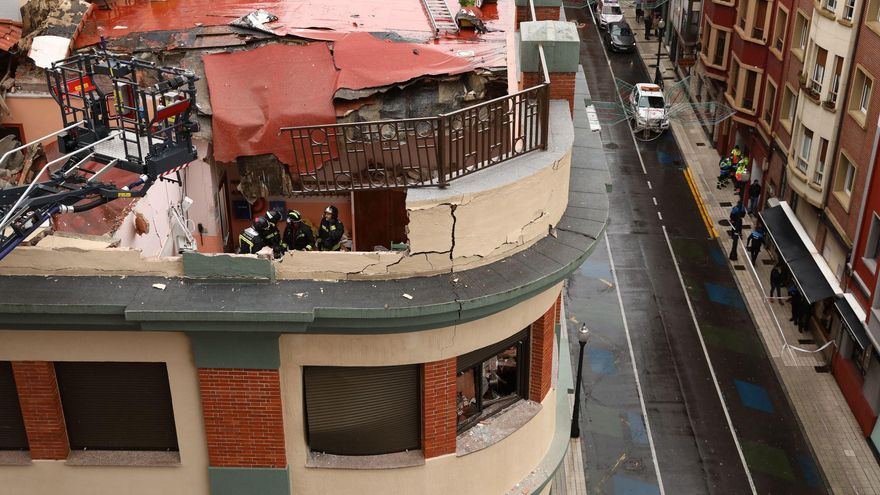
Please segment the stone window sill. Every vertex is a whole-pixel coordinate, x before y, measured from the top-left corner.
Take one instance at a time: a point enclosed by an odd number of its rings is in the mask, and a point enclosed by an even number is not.
[[[29,451],[0,451],[0,466],[22,466],[31,464],[31,459]]]
[[[837,22],[842,25],[847,27],[851,27],[854,25],[853,24],[852,20],[845,19],[841,18],[842,19],[838,19]]]
[[[836,199],[847,213],[849,213],[851,202],[851,195],[846,194],[843,190],[836,190],[832,192]]]
[[[157,467],[180,466],[180,452],[152,451],[117,451],[93,450],[91,451],[71,451],[66,461],[66,465],[77,466],[130,466]]]
[[[814,12],[818,13],[821,16],[834,21],[836,20],[836,16],[833,12],[829,12],[826,8],[819,5],[818,3],[814,2],[815,7]]]
[[[866,126],[866,114],[861,112],[860,110],[849,110],[848,112],[851,118],[856,121],[858,125],[864,129]]]
[[[317,452],[309,452],[306,462],[306,468],[343,469],[370,470],[375,469],[389,469],[420,466],[426,464],[422,450],[409,451],[378,455],[356,456],[336,455]]]
[[[542,410],[542,404],[527,400],[519,400],[496,415],[485,419],[459,434],[456,439],[456,456],[461,457],[487,448],[499,442],[521,428]]]

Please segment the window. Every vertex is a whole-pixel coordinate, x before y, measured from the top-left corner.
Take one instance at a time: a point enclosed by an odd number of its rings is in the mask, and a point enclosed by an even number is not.
[[[837,0],[822,0],[822,8],[827,11],[833,13],[836,8],[837,2]]]
[[[758,71],[741,65],[738,59],[735,56],[731,65],[730,76],[727,89],[727,96],[731,105],[738,110],[754,114],[757,110],[756,105],[757,95],[757,91],[760,85],[761,74]]]
[[[872,219],[864,255],[862,259],[865,264],[872,272],[876,271],[877,262],[880,257],[880,217],[874,212]]]
[[[310,451],[339,455],[377,455],[419,449],[421,445],[420,378],[419,367],[415,365],[401,366],[369,367],[340,367],[308,366],[303,368],[303,381],[305,402],[307,437]]]
[[[847,21],[852,21],[853,17],[855,4],[855,0],[845,0],[843,11],[842,18]]]
[[[813,137],[813,131],[803,126],[802,127],[802,131],[798,157],[797,163],[797,167],[802,173],[806,173],[809,163]]]
[[[809,32],[809,21],[803,13],[799,12],[798,11],[795,22],[792,50],[800,59],[803,59],[803,54],[807,44]]]
[[[765,35],[769,22],[769,0],[740,0],[737,9],[737,27],[743,36],[754,41],[762,42],[766,41]]]
[[[831,104],[836,103],[838,94],[840,87],[840,83],[842,70],[843,58],[839,56],[835,56],[834,71],[832,75],[831,85],[829,89],[828,100]]]
[[[7,361],[0,361],[0,450],[28,450],[28,443],[11,363]]]
[[[482,419],[497,413],[521,398],[527,397],[528,357],[528,328],[510,338],[491,346],[458,357],[457,390],[457,426],[459,431],[466,429]]]
[[[823,180],[829,141],[823,138],[820,138],[819,145],[819,152],[817,158],[817,166],[813,178],[813,183],[817,185],[821,185]]]
[[[787,86],[785,86],[781,107],[780,122],[789,132],[791,132],[791,128],[794,118],[796,107],[796,94]]]
[[[774,30],[774,40],[772,48],[781,53],[784,48],[786,33],[788,18],[788,12],[780,5],[777,11]]]
[[[825,71],[825,65],[827,61],[827,51],[817,45],[813,68],[809,85],[809,89],[817,96],[821,94]]]
[[[772,122],[777,89],[774,83],[768,78],[765,90],[764,105],[764,109],[762,115],[762,120],[767,124],[768,128]]]
[[[71,449],[76,450],[178,451],[178,446],[167,370],[165,363],[91,362],[55,362],[55,368]]]
[[[722,69],[726,67],[729,37],[729,32],[714,25],[707,20],[703,32],[701,54],[704,64],[713,66]]]
[[[864,126],[869,107],[873,82],[873,78],[859,65],[856,69],[852,86],[852,93],[850,97],[849,110],[851,115],[863,126]]]
[[[844,200],[851,196],[852,190],[854,185],[856,169],[854,165],[847,157],[844,153],[840,154],[839,164],[835,180],[834,192],[843,194],[842,202],[847,203]]]

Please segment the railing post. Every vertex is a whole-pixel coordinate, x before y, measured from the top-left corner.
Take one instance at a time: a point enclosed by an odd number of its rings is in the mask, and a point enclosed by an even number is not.
[[[548,146],[549,137],[549,90],[550,88],[549,83],[544,83],[540,88],[539,93],[540,119],[541,141],[541,149],[546,150]]]
[[[439,187],[444,188],[448,186],[445,170],[450,168],[446,166],[449,158],[449,142],[446,136],[447,127],[447,117],[443,115],[438,116],[437,137],[435,142],[437,150],[437,161],[438,183]]]

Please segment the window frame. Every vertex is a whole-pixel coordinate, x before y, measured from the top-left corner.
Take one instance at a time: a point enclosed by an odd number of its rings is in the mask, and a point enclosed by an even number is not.
[[[704,34],[707,38],[703,46],[705,52],[701,50],[700,55],[704,65],[720,70],[728,70],[731,36],[733,29],[715,25],[706,16],[706,26],[709,29],[704,29]],[[721,66],[715,63],[718,42],[719,32],[724,32],[724,45],[722,51],[722,61]]]
[[[810,71],[810,76],[808,82],[809,89],[816,93],[820,98],[822,93],[826,71],[827,60],[829,53],[827,49],[823,48],[817,44],[813,44],[815,49],[812,58],[812,67]],[[824,61],[820,62],[820,56],[824,51]]]
[[[809,42],[809,31],[810,23],[809,18],[803,10],[797,9],[793,25],[793,32],[791,48],[791,52],[802,62],[803,62],[807,46]],[[798,45],[794,45],[795,41],[797,41]]]
[[[778,94],[778,86],[768,74],[765,85],[763,100],[763,108],[759,120],[761,122],[769,129],[772,125],[776,113],[775,110]],[[772,99],[767,94],[772,86],[773,94]]]
[[[844,0],[844,4],[841,19],[847,22],[852,22],[854,16],[855,4],[855,0]]]
[[[802,124],[801,125],[798,141],[797,139],[796,156],[796,169],[802,174],[806,175],[810,167],[810,161],[812,153],[812,148],[814,144],[815,132]],[[806,148],[806,156],[802,155],[805,149],[805,141],[807,138],[807,133],[809,133],[809,144]]]
[[[813,174],[812,183],[821,187],[822,183],[823,183],[827,161],[827,156],[829,149],[829,141],[826,139],[820,136],[819,141],[819,146],[817,152],[817,158],[816,167]]]
[[[845,210],[849,211],[857,172],[857,165],[845,150],[841,150],[838,156],[838,161],[832,189],[835,197]]]
[[[456,411],[456,430],[458,435],[486,418],[494,416],[513,404],[521,400],[528,400],[529,395],[531,350],[530,332],[531,325],[523,330],[499,342],[457,357],[456,367],[456,382],[461,374],[473,370],[475,399],[477,403],[477,413],[459,422]],[[497,356],[501,351],[517,346],[517,390],[510,396],[490,407],[484,406],[481,374],[476,371],[482,368],[484,363]],[[458,404],[459,388],[456,384],[456,404]]]
[[[764,71],[761,69],[753,68],[743,65],[735,53],[733,55],[728,76],[727,85],[725,96],[729,104],[737,110],[755,116],[761,110],[758,105],[760,96],[760,89],[763,81]],[[745,90],[748,86],[748,76],[750,72],[755,74],[755,84],[751,96],[753,107],[749,108],[744,106],[745,94]],[[742,92],[737,89],[742,87]],[[734,82],[734,71],[736,76]]]
[[[776,15],[774,19],[774,31],[771,39],[770,50],[780,61],[784,58],[783,52],[784,52],[787,39],[787,29],[790,12],[782,3],[778,3]],[[777,43],[782,46],[777,47]],[[784,21],[781,15],[784,15]]]
[[[734,28],[741,37],[753,43],[760,44],[766,44],[768,39],[770,20],[772,16],[772,2],[769,0],[740,0],[737,6],[736,23],[735,21]],[[764,2],[766,5],[762,27],[758,27],[756,18],[758,9],[758,2]],[[760,29],[762,37],[759,38],[755,36],[755,29]]]
[[[880,256],[880,217],[876,212],[872,212],[872,217],[866,242],[865,251],[861,258],[862,262],[872,273],[876,273],[878,262],[878,256]]]
[[[849,102],[847,110],[849,114],[862,128],[866,127],[867,118],[870,111],[871,98],[875,81],[874,77],[862,64],[856,64],[852,82],[849,84],[850,88]]]
[[[786,83],[784,87],[783,98],[780,103],[780,112],[778,120],[781,125],[789,134],[792,134],[797,104],[797,98],[798,92],[792,88],[790,84]],[[788,106],[786,109],[786,100],[788,100]]]

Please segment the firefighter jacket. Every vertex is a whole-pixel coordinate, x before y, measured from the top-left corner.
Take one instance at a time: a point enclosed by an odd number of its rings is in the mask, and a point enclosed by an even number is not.
[[[341,247],[341,241],[344,231],[344,226],[342,222],[335,218],[331,220],[322,219],[319,230],[319,249],[322,251],[338,251]]]
[[[284,235],[284,240],[289,250],[310,251],[315,249],[315,242],[314,235],[311,228],[303,222],[288,222]]]

